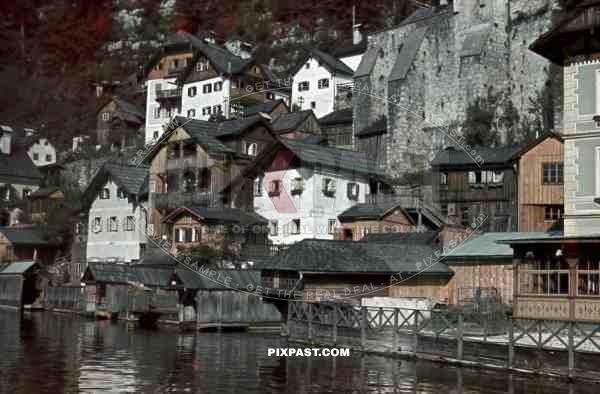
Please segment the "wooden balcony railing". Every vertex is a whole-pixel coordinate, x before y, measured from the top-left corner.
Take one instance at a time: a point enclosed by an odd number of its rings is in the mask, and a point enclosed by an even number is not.
[[[213,201],[213,193],[209,188],[206,189],[188,192],[151,193],[151,198],[153,199],[155,208],[162,209],[172,209],[185,206],[204,205],[210,205]]]
[[[288,290],[295,289],[298,283],[299,279],[297,278],[279,278],[271,276],[266,276],[262,278],[262,284],[264,288],[277,289],[283,289]]]
[[[182,89],[181,88],[177,88],[175,89],[169,89],[157,90],[156,93],[156,100],[168,100],[177,99],[181,98],[182,93]]]

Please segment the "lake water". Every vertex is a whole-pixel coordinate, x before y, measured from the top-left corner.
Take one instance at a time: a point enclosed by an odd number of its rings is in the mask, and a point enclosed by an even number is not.
[[[569,384],[562,381],[462,368],[427,362],[417,362],[351,353],[351,357],[275,357],[266,355],[268,348],[287,347],[286,339],[274,334],[237,332],[213,333],[180,333],[176,328],[144,329],[122,322],[94,321],[68,314],[38,313],[25,313],[21,320],[16,312],[0,310],[0,393],[140,392],[147,393],[178,392],[199,393],[482,393],[599,393],[600,384]]]

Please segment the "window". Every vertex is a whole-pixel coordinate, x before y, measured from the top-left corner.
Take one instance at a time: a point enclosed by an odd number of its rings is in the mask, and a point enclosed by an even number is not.
[[[208,71],[209,65],[210,64],[206,61],[199,61],[196,65],[196,71],[199,72]]]
[[[304,179],[301,177],[297,177],[291,180],[291,194],[294,195],[301,195],[304,189]]]
[[[267,92],[266,95],[267,100],[275,100],[275,96],[274,93],[270,92]]]
[[[203,87],[203,93],[211,93],[212,91],[212,84],[208,83],[209,84],[204,84]]]
[[[171,63],[171,67],[169,68],[173,69],[177,69],[179,66],[179,60],[177,59],[173,59]]]
[[[441,208],[441,213],[444,218],[448,216],[448,204],[446,203],[442,203],[440,204]]]
[[[203,107],[202,110],[202,115],[210,115],[211,113],[211,107],[209,106],[205,107]]]
[[[307,81],[303,81],[298,83],[298,91],[308,91],[309,89],[309,82]]]
[[[158,107],[153,109],[153,115],[154,119],[159,119],[160,117],[160,107]]]
[[[93,221],[92,230],[95,233],[101,232],[102,231],[101,222],[101,218],[99,217],[95,217]]]
[[[46,162],[51,162],[53,158],[51,154],[47,154],[46,157]]]
[[[263,192],[263,188],[262,184],[263,178],[261,177],[254,179],[254,196],[262,196]]]
[[[448,173],[444,172],[441,172],[440,175],[440,184],[443,185],[447,185],[448,183]]]
[[[325,89],[329,87],[329,80],[328,78],[318,79],[318,89]]]
[[[554,221],[562,219],[563,211],[563,207],[559,205],[550,205],[544,207],[544,219],[547,221]]]
[[[577,275],[578,281],[577,294],[588,296],[592,295],[596,296],[600,295],[600,261],[596,259],[592,259],[585,257],[579,259],[577,266]]]
[[[196,113],[195,114],[195,109],[189,109],[187,112],[187,116],[188,118],[192,118],[195,117]]]
[[[23,198],[24,198],[28,197],[31,193],[31,190],[26,188],[22,190],[22,194]]]
[[[477,185],[482,184],[502,184],[504,175],[503,171],[494,170],[496,171],[469,171],[468,176],[468,183]]]
[[[132,216],[127,216],[125,220],[124,229],[124,231],[134,231],[134,225],[135,227],[134,221],[134,217]]]
[[[502,171],[493,171],[491,181],[494,184],[502,184],[503,182],[504,172]]]
[[[277,236],[278,234],[278,221],[276,220],[274,220],[269,222],[269,235],[272,236]]]
[[[49,144],[49,143],[46,139],[44,142],[44,146],[48,146]]]
[[[110,190],[107,188],[103,188],[100,194],[100,199],[109,199],[110,197]]]
[[[358,200],[359,194],[359,184],[352,182],[347,184],[347,195],[349,199],[354,201]]]
[[[328,234],[335,234],[336,228],[336,219],[329,219],[328,222]]]
[[[335,184],[335,180],[331,178],[323,178],[322,185],[322,190],[324,195],[330,197],[334,197],[336,189]]]
[[[559,162],[553,163],[543,163],[542,166],[543,180],[543,184],[563,184],[563,163]]]
[[[316,109],[316,103],[315,101],[311,101],[310,105],[311,107],[311,109]]]
[[[107,121],[110,120],[110,114],[107,112],[103,112],[102,115],[102,119],[103,121]]]
[[[279,195],[281,191],[281,181],[279,180],[272,180],[269,184],[269,195]]]
[[[175,231],[175,238],[176,242],[183,243],[188,243],[193,241],[193,232],[192,228],[176,228]]]
[[[111,232],[117,232],[118,230],[118,226],[117,217],[113,216],[112,215],[109,219],[109,227],[108,231]]]
[[[120,199],[125,199],[127,198],[127,194],[123,189],[119,188],[117,190],[117,197]]]
[[[244,141],[242,143],[243,152],[248,155],[251,156],[256,156],[258,152],[257,153],[258,149],[257,143],[252,142],[252,143]]]
[[[305,65],[305,69],[309,69],[310,68],[310,64],[308,61]]]
[[[195,87],[189,87],[187,93],[188,93],[188,97],[192,97],[196,96],[197,92],[197,88]]]
[[[158,132],[157,130],[153,132],[153,137],[154,139],[158,139],[159,135],[159,130]]]
[[[222,83],[220,80],[219,82],[215,82],[213,85],[213,89],[215,92],[220,91],[222,91]]]
[[[290,233],[293,234],[300,234],[300,229],[301,224],[300,219],[293,219],[290,224],[291,226]]]
[[[480,171],[469,171],[468,176],[468,183],[471,184],[478,184],[482,183],[482,172]]]
[[[214,105],[212,109],[212,113],[215,114],[221,114],[222,112],[222,105],[218,104],[220,105]]]
[[[37,161],[38,159],[39,161],[39,153],[33,153],[33,160]]]
[[[558,257],[553,256],[551,257],[543,257],[537,260],[529,262],[519,267],[519,276],[518,280],[519,286],[519,294],[554,295],[565,295],[569,293],[569,268],[567,262]]]

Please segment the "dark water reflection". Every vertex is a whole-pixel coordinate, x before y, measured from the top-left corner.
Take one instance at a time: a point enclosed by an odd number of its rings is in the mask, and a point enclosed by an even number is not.
[[[286,340],[277,335],[244,333],[180,333],[174,329],[144,330],[121,323],[97,322],[66,315],[44,313],[26,314],[20,322],[15,312],[0,311],[0,393],[123,392],[257,393],[341,393],[345,392],[396,393],[598,393],[600,386],[591,384],[570,385],[564,382],[458,368],[437,364],[387,359],[382,357],[353,355],[348,358],[280,358],[267,356],[268,347],[286,347]]]

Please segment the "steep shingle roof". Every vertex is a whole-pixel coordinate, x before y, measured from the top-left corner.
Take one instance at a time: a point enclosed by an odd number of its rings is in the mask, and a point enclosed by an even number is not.
[[[0,267],[0,275],[6,275],[23,274],[31,269],[37,265],[34,261],[19,261],[17,262],[13,262],[6,265],[7,266]]]
[[[11,137],[11,152],[7,155],[0,152],[0,181],[4,183],[10,183],[32,185],[36,185],[40,183],[42,175],[27,153],[29,146],[36,138],[28,137],[25,129],[2,125],[0,129],[0,134],[9,133]]]
[[[405,39],[403,40],[400,52],[397,54],[396,61],[392,69],[388,78],[388,81],[393,81],[405,79],[422,43],[428,28],[426,25],[408,33]]]
[[[103,167],[111,177],[114,182],[120,187],[124,189],[129,194],[140,195],[147,191],[147,187],[149,168],[145,166],[141,166],[127,165],[109,161],[104,164]]]
[[[256,104],[245,108],[244,112],[244,116],[248,117],[254,115],[258,114],[260,112],[267,114],[271,114],[274,109],[281,104],[285,105],[285,102],[281,99],[278,100],[265,102]]]
[[[396,232],[390,233],[368,233],[363,240],[368,242],[389,243],[401,242],[408,243],[421,243],[435,245],[439,245],[440,241],[438,232],[434,231],[429,231],[425,232],[412,232],[400,233]]]
[[[393,243],[338,241],[310,239],[305,239],[292,245],[280,255],[266,259],[257,264],[257,268],[276,270],[286,270],[325,273],[330,272],[343,273],[398,273],[452,275],[450,270],[443,261],[428,265],[424,264],[431,258],[435,259],[437,248],[429,243],[412,240],[397,241]]]
[[[29,227],[0,227],[0,231],[11,243],[21,245],[41,246],[45,246],[50,245],[49,240],[45,237],[43,233],[39,228]]]
[[[363,129],[358,131],[355,135],[360,138],[364,138],[369,137],[374,135],[385,134],[387,131],[387,120],[386,116],[381,116],[375,121]]]
[[[318,119],[320,125],[325,125],[352,124],[353,120],[353,108],[346,108],[344,109],[336,110]]]
[[[327,69],[332,73],[335,73],[349,76],[353,75],[354,71],[339,59],[336,57],[317,49],[314,48],[309,50],[307,54],[304,58],[289,74],[294,75],[299,71],[309,58],[313,57],[319,61],[321,65]]]
[[[376,62],[377,57],[379,52],[381,48],[380,46],[371,46],[366,52],[363,56],[359,65],[353,75],[354,78],[362,77],[370,75]]]
[[[385,172],[379,168],[376,162],[368,158],[365,153],[312,144],[305,143],[295,140],[281,139],[282,143],[299,158],[303,165],[306,164],[325,167],[335,170],[339,170],[376,177],[386,177]]]
[[[127,101],[121,98],[115,97],[113,98],[118,108],[118,114],[126,121],[136,123],[143,124],[145,120],[145,114],[143,110],[134,104]]]
[[[273,115],[272,120],[272,125],[273,129],[276,133],[280,133],[297,129],[310,115],[314,116],[313,110],[303,110],[301,111],[285,113],[277,113]]]
[[[267,219],[254,212],[246,211],[236,208],[216,207],[194,206],[192,207],[184,207],[176,209],[163,218],[163,222],[170,222],[175,219],[181,214],[186,212],[191,214],[201,220],[212,221],[223,223],[238,223],[242,225],[247,225],[264,224],[268,223]]]
[[[269,128],[270,124],[267,119],[263,118],[260,114],[257,114],[241,119],[226,120],[218,123],[208,122],[212,123],[212,127],[211,131],[214,136],[220,137],[231,136],[235,136],[239,135],[253,126],[258,123],[262,123]]]
[[[485,165],[503,165],[509,163],[515,153],[520,152],[521,145],[509,145],[511,146],[498,147],[494,148],[479,146],[474,146],[469,153],[461,148],[450,147],[438,153],[431,163],[432,166],[444,166]]]
[[[215,138],[218,132],[218,124],[214,122],[210,122],[201,120],[197,120],[178,116],[175,118],[175,122],[180,125],[179,127],[183,128],[197,144],[201,145],[208,153],[220,153],[233,152],[233,150],[225,145]]]
[[[352,220],[358,220],[379,219],[383,216],[392,211],[398,209],[403,211],[400,203],[396,202],[382,202],[378,203],[362,203],[356,204],[344,211],[338,215],[339,220],[343,221]],[[408,214],[405,213],[409,218]]]

